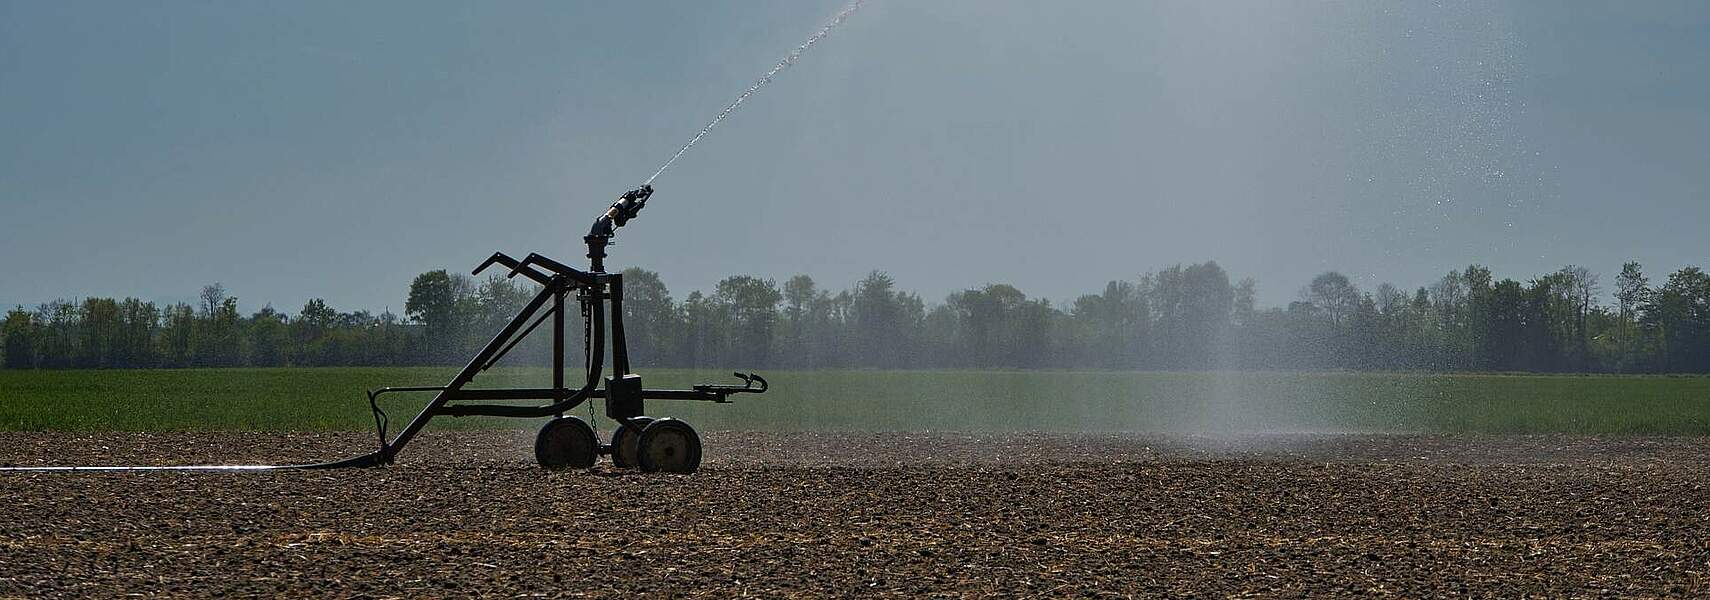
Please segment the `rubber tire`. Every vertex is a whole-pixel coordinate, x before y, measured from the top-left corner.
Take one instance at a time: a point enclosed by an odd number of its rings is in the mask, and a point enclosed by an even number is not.
[[[669,418],[663,418],[654,421],[643,430],[638,440],[638,464],[643,472],[691,473],[698,469],[702,456],[702,444],[697,432],[685,422]]]
[[[613,465],[619,468],[633,469],[638,466],[639,441],[640,433],[656,419],[649,417],[634,417],[623,422],[615,429],[611,437],[610,454]]]
[[[585,469],[593,467],[599,455],[599,442],[591,426],[578,417],[568,416],[553,419],[542,426],[537,436],[534,450],[537,463],[544,468],[554,470],[574,468]]]

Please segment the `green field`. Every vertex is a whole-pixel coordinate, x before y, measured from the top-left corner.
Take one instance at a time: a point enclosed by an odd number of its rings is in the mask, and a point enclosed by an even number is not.
[[[735,405],[658,401],[651,403],[649,414],[681,417],[704,429],[798,430],[977,431],[1289,432],[1294,431],[1674,434],[1710,435],[1710,378],[1300,373],[1204,373],[830,370],[771,373],[772,393],[737,396]],[[298,369],[83,371],[0,371],[0,430],[359,430],[373,427],[362,390],[389,385],[439,385],[453,370],[436,368]],[[730,380],[728,373],[658,370],[645,373],[648,387],[673,387]],[[476,382],[480,387],[545,386],[545,370],[495,370]],[[439,418],[433,427],[531,427],[534,423],[520,420]],[[387,400],[395,428],[428,398]]]

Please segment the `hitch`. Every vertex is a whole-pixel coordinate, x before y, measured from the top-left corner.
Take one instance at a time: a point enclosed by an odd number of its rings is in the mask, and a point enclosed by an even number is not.
[[[729,395],[744,393],[765,393],[769,387],[768,382],[762,377],[757,374],[748,374],[736,372],[734,376],[744,381],[744,385],[740,386],[730,385],[704,384],[692,386],[694,390],[716,396],[710,400],[719,403],[730,403]],[[756,382],[760,384],[758,388],[754,387]]]

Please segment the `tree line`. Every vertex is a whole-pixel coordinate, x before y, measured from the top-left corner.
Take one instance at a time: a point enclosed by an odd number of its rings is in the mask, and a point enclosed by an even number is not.
[[[1668,373],[1710,373],[1710,277],[1697,267],[1683,268],[1654,286],[1637,263],[1627,263],[1614,281],[1613,304],[1606,304],[1598,275],[1573,265],[1526,281],[1495,279],[1490,270],[1474,264],[1409,293],[1387,283],[1367,291],[1335,271],[1316,276],[1287,307],[1258,308],[1254,279],[1233,280],[1216,262],[1209,262],[1155,271],[1131,281],[1115,281],[1062,307],[1002,283],[966,289],[929,304],[877,270],[844,290],[827,290],[804,274],[783,281],[739,274],[676,300],[656,273],[639,268],[626,270],[624,309],[632,360],[637,366],[748,368],[945,368],[1294,369]],[[500,277],[478,280],[440,270],[421,274],[411,284],[404,314],[338,311],[317,298],[292,315],[267,306],[246,316],[219,283],[203,288],[196,305],[93,298],[11,309],[0,324],[0,365],[7,369],[438,365],[461,364],[535,295],[531,285]],[[550,364],[549,336],[538,334],[511,352],[507,364]],[[573,331],[583,328],[574,311],[566,319]],[[572,348],[571,363],[583,358],[583,348]]]

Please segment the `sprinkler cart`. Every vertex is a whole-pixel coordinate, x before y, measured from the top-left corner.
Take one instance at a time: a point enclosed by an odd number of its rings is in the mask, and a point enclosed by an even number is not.
[[[688,474],[698,468],[703,446],[695,430],[680,419],[644,417],[646,400],[686,400],[728,403],[734,394],[766,392],[768,384],[762,376],[735,372],[742,385],[697,385],[685,390],[643,388],[641,376],[630,371],[622,308],[622,274],[604,272],[605,251],[617,229],[636,217],[653,192],[650,184],[623,194],[595,223],[585,239],[590,267],[585,272],[536,253],[519,260],[496,252],[472,271],[477,275],[496,265],[510,269],[506,277],[523,276],[541,285],[541,291],[443,387],[388,387],[367,392],[381,446],[377,452],[343,461],[306,466],[310,468],[364,467],[390,464],[398,452],[436,416],[555,417],[540,429],[533,449],[538,464],[549,469],[593,467],[599,455],[609,455],[615,467]],[[548,388],[465,389],[482,372],[491,367],[550,318],[553,341],[552,385]],[[572,292],[584,321],[585,377],[579,389],[565,387],[565,312]],[[435,398],[392,439],[387,438],[388,418],[377,401],[385,393],[435,393]],[[607,444],[600,441],[589,421],[564,413],[596,397],[605,401],[606,415],[619,424]],[[609,320],[612,372],[600,389]],[[545,400],[551,403],[535,406],[465,403],[466,401]]]

